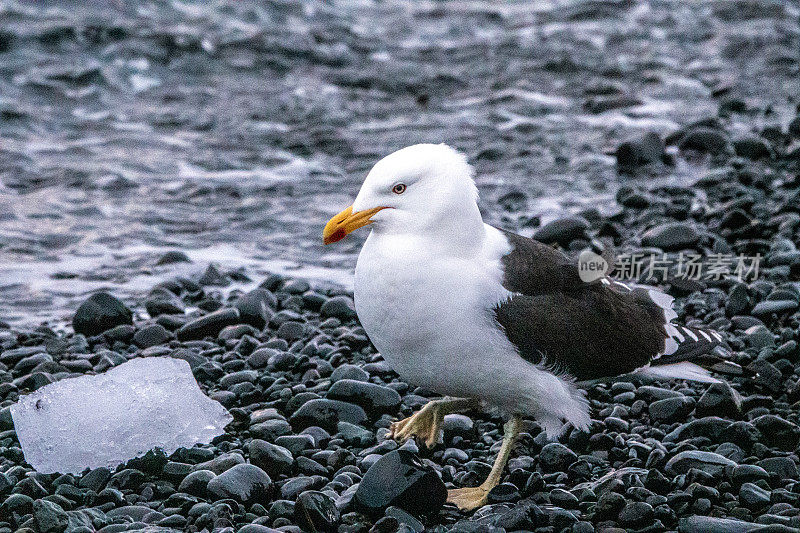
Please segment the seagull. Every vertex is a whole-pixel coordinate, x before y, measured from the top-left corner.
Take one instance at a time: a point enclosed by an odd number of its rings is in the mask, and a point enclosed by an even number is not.
[[[487,406],[507,415],[502,445],[486,480],[479,486],[448,490],[448,501],[467,511],[486,504],[489,491],[498,484],[520,430],[523,416],[534,418],[550,438],[557,437],[568,425],[586,432],[592,423],[583,385],[634,373],[654,379],[685,379],[710,383],[719,382],[708,371],[709,363],[724,363],[724,340],[718,332],[677,325],[671,297],[652,288],[624,284],[605,276],[590,282],[582,281],[576,264],[558,250],[540,242],[485,224],[478,207],[474,171],[462,154],[444,144],[420,144],[398,150],[379,161],[368,174],[352,205],[330,219],[323,231],[324,244],[336,243],[361,226],[372,228],[360,252],[355,271],[354,299],[357,316],[374,346],[403,380],[445,396],[427,403],[419,412],[390,426],[390,437],[401,441],[414,437],[428,447],[436,446],[444,415]]]

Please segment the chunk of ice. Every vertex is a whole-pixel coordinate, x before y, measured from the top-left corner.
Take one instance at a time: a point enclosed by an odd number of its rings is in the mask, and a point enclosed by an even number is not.
[[[167,357],[136,358],[98,375],[65,379],[48,385],[22,398],[11,407],[12,418],[26,461],[38,471],[44,473],[78,473],[87,468],[112,467],[157,447],[170,454],[180,447],[190,447],[198,443],[207,443],[222,433],[232,417],[220,403],[207,397],[200,389],[186,361]]]

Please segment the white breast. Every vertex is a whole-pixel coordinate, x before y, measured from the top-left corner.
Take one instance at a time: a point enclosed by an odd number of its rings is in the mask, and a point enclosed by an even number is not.
[[[371,234],[361,252],[356,269],[355,302],[359,317],[370,338],[390,365],[407,381],[444,394],[462,395],[474,385],[475,365],[483,366],[506,341],[504,335],[486,335],[496,330],[492,308],[510,294],[503,288],[500,259],[508,248],[508,243],[498,230],[487,226],[487,234],[482,246],[466,256],[447,254],[416,237]],[[460,375],[458,370],[465,368],[467,362],[473,371]]]

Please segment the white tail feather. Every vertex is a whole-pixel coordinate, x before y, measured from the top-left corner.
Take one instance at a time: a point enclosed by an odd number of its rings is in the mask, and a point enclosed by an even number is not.
[[[693,363],[684,361],[682,362],[664,365],[648,366],[637,371],[636,373],[659,379],[682,379],[708,383],[720,383],[721,380],[712,377],[708,371],[701,367]]]
[[[654,288],[648,288],[648,293],[651,299],[655,303],[663,310],[665,317],[665,322],[669,323],[677,317],[677,313],[674,309],[674,298]]]

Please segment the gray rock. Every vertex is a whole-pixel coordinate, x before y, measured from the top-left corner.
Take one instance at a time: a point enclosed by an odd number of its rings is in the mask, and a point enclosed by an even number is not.
[[[163,314],[182,314],[186,311],[182,300],[173,292],[165,288],[157,287],[150,293],[145,301],[145,307],[148,313],[152,317],[156,317]]]
[[[159,324],[152,324],[154,325],[147,326],[137,331],[133,337],[133,343],[137,346],[143,349],[163,344],[173,338],[172,333]]]
[[[690,150],[708,153],[715,155],[721,155],[731,151],[731,145],[726,135],[721,130],[699,127],[690,130],[682,137],[679,143],[679,147],[681,151]]]
[[[416,516],[438,512],[446,500],[447,491],[442,481],[433,469],[421,462],[417,456],[408,450],[401,449],[387,453],[368,469],[358,486],[353,501],[359,509],[368,514],[383,513],[389,505],[399,507]]]
[[[201,340],[207,337],[216,337],[226,326],[233,325],[240,323],[239,311],[231,308],[224,308],[206,315],[190,322],[181,327],[177,332],[177,339],[183,342],[193,340]]]
[[[682,397],[667,398],[653,402],[649,405],[648,412],[653,420],[661,422],[672,422],[685,419],[694,408],[694,401],[689,398],[681,396]]]
[[[57,504],[47,500],[39,500],[33,501],[33,512],[34,520],[37,526],[37,531],[44,533],[63,533],[68,526],[69,518],[64,509]]]
[[[799,306],[798,302],[791,300],[767,300],[758,303],[752,310],[751,313],[756,316],[773,314],[774,313],[790,313],[796,310]]]
[[[294,509],[294,522],[304,531],[312,531],[331,532],[336,531],[340,517],[340,513],[333,499],[328,494],[318,491],[305,491],[299,495],[296,501]]]
[[[732,467],[737,466],[735,462],[721,455],[711,452],[695,450],[687,450],[677,454],[670,459],[665,466],[665,470],[673,475],[684,474],[694,467],[713,476],[719,476],[724,472],[727,467]]]
[[[638,528],[647,525],[651,523],[654,515],[653,507],[649,504],[645,502],[639,502],[635,501],[626,503],[619,513],[618,518],[619,523],[627,528]]]
[[[264,470],[252,464],[238,464],[209,481],[207,488],[209,495],[216,499],[232,498],[243,503],[251,503],[268,501],[272,488],[272,480]]]
[[[711,385],[701,397],[697,403],[695,409],[696,415],[701,417],[713,415],[724,417],[733,417],[738,415],[740,411],[739,401],[736,394],[728,383],[716,383]]]
[[[679,392],[650,385],[644,385],[636,388],[636,394],[649,403],[659,400],[670,398],[680,398],[685,396]]]
[[[279,419],[271,419],[260,423],[254,424],[250,426],[250,432],[253,437],[270,442],[274,442],[277,437],[288,435],[293,431],[290,425],[287,421]]]
[[[772,333],[762,323],[748,328],[744,333],[747,341],[750,346],[759,350],[768,347],[774,347],[774,338]]]
[[[239,297],[235,305],[243,322],[261,330],[262,330],[272,317],[275,308],[277,304],[277,300],[273,293],[263,288],[257,288]]]
[[[271,358],[281,352],[273,348],[263,347],[255,350],[247,357],[247,363],[250,367],[258,369],[265,367]]]
[[[291,452],[286,448],[258,439],[252,439],[248,445],[249,456],[251,463],[261,468],[271,476],[276,478],[282,474],[288,474],[291,470],[294,463],[294,458]]]
[[[320,314],[325,318],[332,317],[346,322],[356,317],[355,305],[351,297],[345,296],[336,296],[331,298],[323,304],[320,310]]]
[[[679,533],[754,533],[764,530],[765,526],[761,524],[750,523],[745,521],[723,518],[704,516],[693,516],[680,519],[678,527]]]
[[[632,168],[638,166],[662,161],[665,156],[665,149],[664,142],[657,133],[649,132],[638,138],[623,142],[618,147],[615,153],[618,166],[624,168]]]
[[[577,455],[564,445],[556,442],[552,442],[545,445],[542,449],[539,455],[539,460],[543,471],[547,473],[556,472],[565,472],[569,466],[577,460]]]
[[[757,464],[768,472],[774,474],[783,479],[789,479],[798,480],[800,477],[797,464],[789,457],[771,457],[760,460]]]
[[[337,432],[348,446],[354,446],[362,448],[367,446],[375,441],[375,437],[372,432],[362,427],[346,422],[340,421],[337,426]]]
[[[302,405],[290,418],[291,425],[296,429],[303,429],[310,426],[318,426],[330,432],[335,432],[338,422],[343,421],[358,425],[364,425],[367,420],[366,412],[359,406],[343,401],[327,399],[313,399]]]
[[[748,464],[742,464],[734,467],[729,471],[729,476],[732,483],[738,486],[748,482],[755,482],[759,480],[769,480],[769,473],[759,466]]]
[[[181,492],[183,492],[203,498],[205,498],[208,494],[207,489],[209,482],[217,476],[211,470],[196,470],[185,477],[181,482],[178,489]]]
[[[239,529],[238,529],[237,533],[286,533],[283,531],[275,529],[265,526],[257,524],[248,524]]]
[[[772,158],[774,154],[768,143],[763,138],[752,135],[748,135],[734,140],[732,144],[736,154],[740,156],[753,160]]]
[[[773,392],[779,392],[783,387],[783,376],[780,370],[770,362],[763,358],[759,358],[748,364],[747,369],[754,375],[753,380],[757,383]]]
[[[329,399],[346,401],[363,407],[367,412],[374,415],[382,413],[395,413],[401,404],[401,398],[397,391],[391,388],[367,382],[347,379],[342,379],[334,382],[327,394]]]
[[[467,439],[474,437],[475,433],[474,423],[471,418],[466,415],[460,414],[449,414],[444,417],[442,424],[442,431],[446,442],[448,442],[454,437],[458,436]]]
[[[355,365],[345,363],[334,369],[334,370],[330,377],[332,384],[343,379],[348,379],[360,381],[368,381],[369,377],[369,374],[361,368]]]
[[[800,443],[800,426],[773,414],[765,414],[752,420],[752,424],[760,431],[763,436],[763,440],[770,446],[778,447],[783,450],[790,451],[794,450]]]
[[[96,492],[100,492],[106,485],[111,476],[111,473],[109,469],[105,467],[100,467],[90,471],[81,478],[79,482],[79,487],[87,488]]]
[[[142,505],[126,505],[109,510],[106,514],[109,518],[113,519],[126,517],[127,518],[134,522],[142,522],[148,524],[152,524],[166,517],[165,515],[146,506]]]
[[[745,483],[740,487],[739,496],[739,500],[742,505],[750,509],[760,509],[766,507],[770,502],[770,493],[766,490],[752,483]]]
[[[701,436],[716,440],[730,424],[730,422],[715,416],[710,416],[691,421],[681,425],[667,435],[663,439],[664,442],[677,442],[686,439]]]
[[[72,326],[75,332],[90,336],[94,336],[120,325],[133,324],[133,315],[130,309],[118,299],[105,292],[98,292],[91,296],[79,306],[73,318]]]
[[[566,247],[573,240],[586,237],[586,233],[590,225],[587,220],[581,217],[564,217],[552,221],[537,229],[533,234],[533,238],[538,241],[549,244],[556,243]]]
[[[641,240],[643,245],[659,248],[665,251],[679,251],[685,249],[694,247],[700,240],[700,234],[694,226],[688,223],[680,222],[671,222],[658,225],[647,230],[643,235]]]
[[[176,250],[172,250],[165,253],[157,260],[156,265],[160,266],[161,265],[172,264],[182,262],[191,263],[191,261],[187,254],[184,252]]]
[[[236,465],[244,463],[244,459],[240,453],[227,453],[201,463],[195,465],[195,471],[204,470],[209,470],[219,475]]]

